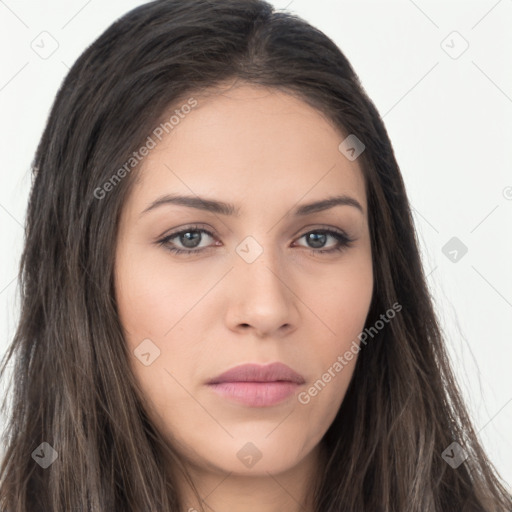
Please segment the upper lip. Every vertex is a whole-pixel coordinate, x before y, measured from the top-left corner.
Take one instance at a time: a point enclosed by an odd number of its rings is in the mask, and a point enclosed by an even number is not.
[[[238,366],[232,368],[207,382],[210,384],[214,384],[228,382],[268,382],[285,381],[303,384],[305,381],[303,377],[288,366],[279,362],[266,365],[252,364],[245,364]]]

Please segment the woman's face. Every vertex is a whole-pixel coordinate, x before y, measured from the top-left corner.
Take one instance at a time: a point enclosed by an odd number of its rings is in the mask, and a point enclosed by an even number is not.
[[[180,110],[179,120],[161,141],[153,135],[155,144],[136,171],[142,173],[123,209],[116,254],[116,293],[120,317],[131,356],[131,366],[151,409],[154,421],[192,466],[215,471],[265,475],[292,469],[312,454],[335,417],[351,379],[357,356],[349,360],[342,355],[358,345],[357,335],[363,330],[373,291],[372,261],[364,181],[357,160],[349,160],[338,148],[344,138],[316,109],[285,93],[253,86],[243,85],[209,97],[196,96],[197,106]],[[237,372],[214,385],[209,383],[226,371],[244,364],[260,365],[255,373]],[[266,366],[276,362],[289,366],[297,375],[264,370]],[[345,195],[348,201],[322,206],[323,201]],[[168,200],[183,195],[190,202]],[[344,236],[354,241],[344,246]],[[173,248],[187,252],[172,253]]]

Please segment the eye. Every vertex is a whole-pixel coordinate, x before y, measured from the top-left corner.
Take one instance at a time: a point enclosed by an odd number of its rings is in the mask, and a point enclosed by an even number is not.
[[[157,244],[174,254],[190,255],[202,252],[213,247],[212,245],[200,245],[204,238],[204,235],[214,239],[215,237],[211,232],[203,228],[196,226],[191,226],[187,228],[170,234],[157,242]],[[308,232],[301,236],[298,240],[305,238],[306,242],[311,246],[302,246],[314,253],[332,253],[340,251],[351,246],[354,240],[343,232],[330,229],[317,229]],[[334,247],[325,249],[325,244],[330,237],[335,240]]]
[[[351,246],[354,240],[344,233],[343,232],[330,229],[317,229],[308,232],[301,236],[299,239],[305,238],[307,243],[312,244],[310,247],[305,247],[316,253],[332,253],[341,251],[346,248]],[[333,248],[324,249],[326,242],[330,238],[334,238],[336,242]]]
[[[159,245],[163,246],[172,253],[179,254],[184,254],[188,255],[201,252],[212,246],[202,247],[199,245],[203,240],[203,233],[214,239],[214,235],[206,229],[195,226],[191,226],[183,230],[169,234],[165,237],[157,242]],[[181,244],[181,247],[176,247],[177,243]]]

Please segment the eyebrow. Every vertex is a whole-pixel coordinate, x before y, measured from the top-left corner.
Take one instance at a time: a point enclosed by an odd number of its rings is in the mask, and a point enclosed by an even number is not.
[[[174,204],[188,207],[223,215],[232,216],[240,216],[240,208],[232,204],[216,200],[208,199],[195,196],[173,195],[165,195],[158,198],[149,205],[141,214],[142,215],[163,205]],[[364,210],[360,203],[354,198],[346,195],[339,195],[301,205],[293,210],[292,214],[296,216],[303,216],[326,210],[338,206],[350,206],[354,207],[364,214]]]

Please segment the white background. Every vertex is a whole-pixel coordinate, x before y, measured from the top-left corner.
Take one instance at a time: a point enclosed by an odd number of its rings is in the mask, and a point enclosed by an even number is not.
[[[510,487],[512,480],[512,91],[512,0],[448,1],[407,0],[377,1],[277,0],[271,3],[296,13],[329,35],[346,55],[384,119],[404,177],[413,209],[428,279],[459,381],[473,416],[475,427],[491,458]],[[73,62],[114,20],[142,2],[131,0],[76,0],[32,1],[0,0],[0,220],[2,241],[0,255],[0,356],[4,353],[14,333],[18,310],[16,278],[23,239],[23,225],[30,183],[30,165],[57,89]],[[469,249],[464,256],[459,250],[455,263],[441,251],[450,238],[456,237]],[[34,48],[51,49],[52,44],[59,47],[49,58],[41,58]]]

